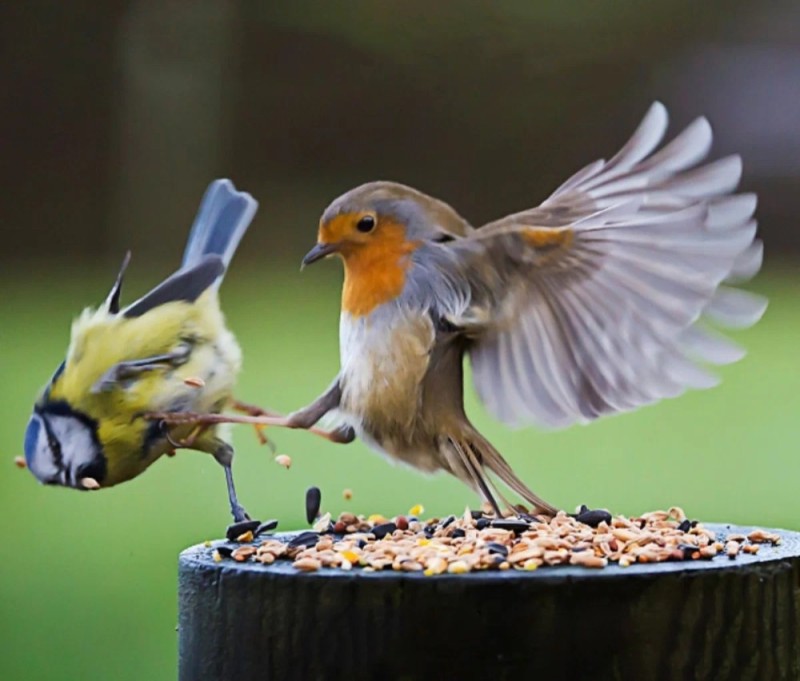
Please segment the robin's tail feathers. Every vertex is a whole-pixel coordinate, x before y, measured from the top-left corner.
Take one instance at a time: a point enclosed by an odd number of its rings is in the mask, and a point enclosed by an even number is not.
[[[448,436],[442,448],[448,466],[454,474],[480,494],[483,500],[489,503],[500,516],[501,510],[497,501],[498,497],[507,508],[513,508],[513,504],[509,502],[495,482],[488,475],[489,470],[496,476],[511,490],[532,506],[536,512],[554,514],[557,509],[532,492],[516,475],[497,449],[475,430],[470,428],[470,432],[459,437]]]

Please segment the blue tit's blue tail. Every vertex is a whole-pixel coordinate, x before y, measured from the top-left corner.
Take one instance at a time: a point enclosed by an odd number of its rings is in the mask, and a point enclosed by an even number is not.
[[[233,256],[258,207],[258,203],[250,194],[237,191],[231,181],[226,179],[219,179],[211,183],[205,193],[190,233],[182,261],[182,269],[192,268],[209,255],[219,255],[226,269]]]
[[[229,180],[221,179],[211,183],[205,193],[190,233],[180,269],[140,299],[123,310],[121,314],[126,317],[137,317],[160,305],[173,301],[195,301],[207,288],[219,286],[228,265],[258,206],[257,202],[249,194],[237,191]],[[107,299],[109,312],[117,313],[123,274],[128,261],[126,256],[122,270]]]

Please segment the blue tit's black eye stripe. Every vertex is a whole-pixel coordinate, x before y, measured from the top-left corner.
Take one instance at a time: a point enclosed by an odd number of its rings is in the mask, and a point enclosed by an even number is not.
[[[41,420],[44,426],[48,442],[48,445],[51,451],[53,463],[58,470],[63,473],[64,471],[63,454],[57,438],[53,432],[48,419],[42,414]]]
[[[48,416],[63,416],[73,418],[84,424],[92,435],[92,439],[98,450],[102,452],[102,446],[99,440],[98,433],[99,423],[84,413],[73,408],[66,402],[62,400],[50,400],[36,406],[35,413],[39,415],[45,428],[50,446],[53,451],[54,462],[63,471],[63,458],[60,445],[48,422]]]

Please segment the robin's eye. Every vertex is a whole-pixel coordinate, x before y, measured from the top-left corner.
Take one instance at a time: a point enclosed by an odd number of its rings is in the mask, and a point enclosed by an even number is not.
[[[375,224],[375,218],[371,215],[367,215],[361,218],[360,218],[356,225],[357,230],[363,233],[369,232],[374,228]]]

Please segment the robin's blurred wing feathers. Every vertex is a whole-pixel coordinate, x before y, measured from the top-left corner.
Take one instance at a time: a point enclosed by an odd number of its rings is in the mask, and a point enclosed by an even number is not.
[[[668,120],[663,105],[655,104],[626,146],[608,162],[594,162],[569,179],[539,207],[504,218],[477,230],[455,248],[465,248],[474,306],[468,313],[474,342],[470,351],[477,391],[489,409],[501,420],[514,424],[532,422],[559,427],[678,395],[686,389],[713,386],[717,380],[696,362],[722,364],[740,359],[744,352],[722,336],[706,329],[700,318],[733,327],[749,326],[759,319],[766,305],[762,297],[719,285],[726,280],[750,278],[760,268],[762,247],[754,238],[756,226],[752,218],[756,203],[753,195],[725,196],[737,186],[742,166],[737,156],[696,167],[711,147],[711,128],[700,118],[654,155]],[[476,332],[475,319],[488,319]]]

